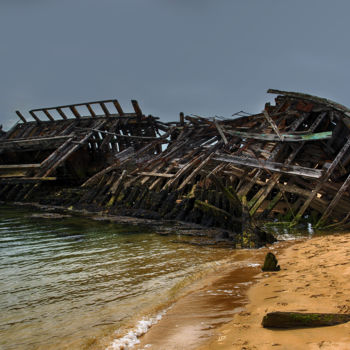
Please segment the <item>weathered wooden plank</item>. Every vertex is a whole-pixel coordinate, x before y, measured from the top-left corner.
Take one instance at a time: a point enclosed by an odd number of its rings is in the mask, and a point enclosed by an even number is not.
[[[68,122],[64,124],[67,126],[61,131],[60,131],[59,135],[65,136],[66,135],[70,134],[74,128],[76,124],[76,120],[68,120],[70,121],[66,121]]]
[[[70,137],[59,147],[45,159],[41,162],[41,166],[42,168],[46,168],[48,167],[50,163],[52,163],[57,156],[59,154],[65,150],[71,143],[73,139],[73,137]]]
[[[209,162],[213,155],[213,153],[210,153],[208,157],[201,162],[200,163],[192,172],[192,173],[183,180],[181,184],[178,188],[178,190],[180,190],[184,188],[199,172],[205,165]]]
[[[37,124],[36,123],[29,125],[28,124],[28,128],[27,126],[25,131],[21,136],[21,138],[25,139],[30,138],[33,133],[34,133],[36,128],[37,128]],[[6,139],[3,141],[11,141]]]
[[[185,113],[181,112],[179,114],[180,125],[183,126],[184,126],[185,122],[185,119],[184,114]]]
[[[223,129],[224,133],[234,136],[238,136],[242,138],[261,140],[268,141],[273,141],[277,142],[283,140],[283,142],[294,142],[313,141],[317,140],[330,139],[332,136],[332,131],[328,131],[324,132],[309,134],[310,133],[302,134],[294,134],[280,133],[280,137],[276,135],[272,134],[246,132],[235,130],[231,130]]]
[[[58,179],[55,177],[30,177],[12,178],[1,178],[1,176],[0,175],[1,180],[0,181],[2,183],[11,184],[30,183],[35,183],[45,181],[54,181]]]
[[[293,165],[286,165],[282,163],[274,162],[265,160],[258,160],[253,158],[230,155],[217,154],[214,157],[215,160],[225,162],[257,168],[266,169],[273,171],[284,173],[292,175],[299,175],[307,177],[316,178],[320,178],[324,172],[322,170],[304,167]]]
[[[69,108],[72,112],[74,116],[78,119],[81,119],[81,116],[76,107],[76,105],[73,105],[69,106]]]
[[[225,163],[221,164],[219,164],[206,175],[206,179],[207,178],[209,179],[213,174],[214,176],[218,173],[222,171],[223,171],[223,169],[228,165]],[[230,174],[231,176],[231,173]]]
[[[143,140],[155,140],[164,139],[163,143],[167,143],[170,141],[165,140],[164,136],[158,137],[141,136],[135,135],[129,135],[117,133],[114,133],[106,131],[93,128],[78,128],[81,130],[90,130],[103,134],[110,135],[122,138],[136,139]]]
[[[9,141],[9,140],[0,141],[0,150],[5,150],[26,149],[35,148],[39,147],[40,149],[44,149],[57,147],[63,142],[71,136],[58,136],[54,137],[47,138],[45,137],[39,138],[17,139]]]
[[[115,130],[119,123],[119,119],[115,119],[111,124],[108,129],[110,133],[111,134],[106,134],[102,133],[100,134],[105,135],[105,136],[100,146],[101,149],[104,150],[108,150],[109,144],[110,143],[114,142],[112,141],[114,137],[113,132]]]
[[[195,206],[205,212],[209,212],[213,213],[214,216],[219,216],[217,217],[228,219],[234,221],[232,222],[237,222],[241,223],[242,222],[241,218],[237,218],[232,216],[231,214],[224,210],[213,205],[199,200],[195,200]]]
[[[163,169],[164,164],[162,163],[158,164],[156,164],[156,166],[152,168],[152,172],[155,173],[157,173],[162,167]],[[147,176],[143,177],[141,181],[140,180],[141,185],[144,185],[147,181],[151,179],[151,177],[150,176]],[[147,169],[151,168],[148,165]],[[144,168],[143,166],[141,169]]]
[[[62,109],[58,107],[59,108],[56,108],[57,111],[64,120],[67,120],[68,118],[66,114],[64,113]]]
[[[27,123],[27,121],[23,115],[22,115],[20,111],[16,110],[15,112],[20,119],[25,123]]]
[[[275,174],[269,181],[267,186],[259,190],[257,194],[254,196],[250,202],[250,214],[253,215],[273,188],[278,181],[280,177],[280,175]],[[299,152],[305,144],[305,142],[303,142],[292,152],[284,163],[285,165],[289,165],[294,159]],[[324,112],[319,115],[309,128],[309,132],[313,132],[324,118],[328,112]],[[292,130],[296,130],[298,124],[300,123],[292,125]],[[260,170],[256,175],[260,174]]]
[[[36,122],[40,123],[41,121],[34,112],[32,109],[30,112],[29,110],[29,112],[33,118]]]
[[[29,169],[40,168],[41,166],[41,164],[10,164],[12,165],[5,164],[1,164],[0,166],[0,170],[15,169]]]
[[[141,109],[137,101],[138,100],[131,100],[131,102],[137,116],[142,116],[143,114]]]
[[[123,116],[124,114],[124,112],[118,100],[113,100],[113,103],[120,116]]]
[[[310,204],[322,187],[323,183],[327,181],[340,161],[341,159],[349,148],[350,146],[350,135],[347,139],[347,141],[337,155],[324,175],[321,180],[317,185],[315,189],[314,190],[313,189],[311,194],[299,210],[299,211],[294,219],[291,224],[291,226],[293,226],[297,224],[306,210]]]
[[[263,172],[263,170],[259,169],[251,180],[243,186],[241,188],[237,188],[238,192],[238,196],[240,197],[244,196],[249,192],[253,185],[259,181],[260,176]],[[294,132],[295,131],[299,128],[309,115],[308,113],[304,113],[298,118],[290,125],[290,131]],[[277,143],[275,147],[271,153],[268,159],[268,160],[273,161],[278,155],[286,146],[286,144],[282,143]],[[244,179],[242,179],[242,184],[244,181]]]
[[[110,190],[110,192],[112,195],[116,195],[118,190],[119,190],[122,183],[122,182],[126,176],[127,175],[127,171],[125,170],[123,170],[121,175],[118,179],[112,186]]]
[[[121,162],[119,161],[104,169],[96,174],[90,178],[83,184],[82,183],[82,187],[85,187],[93,185],[100,179],[100,177],[107,173],[116,169],[123,165],[123,163],[127,161],[129,159],[127,158]],[[148,152],[154,148],[160,141],[161,140],[157,140],[152,142],[140,149],[139,149],[137,153],[138,157]]]
[[[50,137],[44,136],[37,136],[22,138],[17,138],[0,140],[0,145],[5,144],[25,143],[29,143],[38,141],[47,141],[53,139],[59,140],[60,139],[65,139],[70,137],[73,135],[68,135],[70,136],[54,136]]]
[[[110,117],[111,115],[108,109],[107,108],[107,107],[104,102],[101,102],[100,105],[103,111],[107,117]]]
[[[274,89],[268,89],[267,92],[269,93],[283,95],[288,97],[315,102],[315,103],[327,106],[344,113],[345,114],[349,117],[350,117],[350,109],[340,104],[328,99],[315,96],[307,94],[295,92],[286,91]]]
[[[193,160],[188,163],[177,172],[175,177],[171,179],[164,185],[162,189],[164,190],[166,189],[170,189],[174,184],[177,180],[193,167],[202,159],[204,155],[202,155],[195,157]]]
[[[4,184],[6,185],[2,186],[2,189],[0,186],[0,197],[1,199],[3,195],[6,195],[6,193],[10,188],[11,186],[8,184]]]
[[[259,218],[264,218],[268,217],[269,213],[271,212],[281,199],[283,197],[282,192],[283,191],[280,191],[269,201],[267,206],[264,210],[260,215]]]
[[[264,116],[271,126],[277,135],[280,140],[281,141],[285,140],[284,139],[280,132],[279,131],[278,127],[277,126],[270,116],[269,115],[267,111],[265,110],[263,110],[263,112]]]
[[[45,114],[50,121],[54,122],[55,120],[52,115],[51,115],[47,109],[43,109],[44,114]]]
[[[266,198],[270,192],[275,186],[279,180],[281,176],[280,174],[274,174],[274,176],[269,180],[268,185],[263,188],[254,196],[250,202],[250,215],[253,215]],[[290,154],[284,163],[284,165],[289,165],[295,158],[305,145],[305,140]],[[318,126],[327,114],[327,111],[319,115],[309,128],[309,133],[315,131]]]
[[[337,205],[345,191],[346,191],[350,184],[350,173],[347,178],[339,190],[330,203],[317,223],[315,227],[317,228],[323,225],[331,214],[334,209]]]
[[[148,172],[142,171],[144,172],[139,172],[139,175],[149,176],[153,177],[157,177],[172,178],[176,175],[172,174],[162,173]]]
[[[28,176],[28,171],[30,171],[30,169],[9,169],[7,170],[0,170],[0,177],[1,179],[12,178],[21,178],[27,176]]]
[[[162,178],[157,178],[149,187],[149,189],[150,191],[154,189],[162,180]],[[175,167],[172,163],[165,171],[165,174],[169,174]]]
[[[230,189],[226,188],[223,184],[221,180],[214,174],[211,174],[210,178],[213,180],[216,185],[222,192],[231,204],[233,208],[235,208],[239,214],[240,216],[242,213],[242,205],[241,201],[236,193]]]
[[[87,103],[86,106],[88,110],[91,115],[91,117],[96,118],[97,115],[96,114],[91,105],[92,104]]]
[[[114,103],[115,100],[109,99],[111,100],[102,100],[85,102],[72,104],[56,106],[52,107],[44,107],[46,108],[45,109],[50,110],[61,108],[69,108],[73,106],[77,107],[80,106],[85,106],[88,104],[98,104],[102,102],[105,103]],[[42,111],[44,108],[40,108],[36,109],[33,109],[34,112],[38,111]]]
[[[75,144],[58,158],[53,165],[51,165],[47,171],[41,176],[46,177],[47,177],[61,164],[74,152],[77,150],[88,141],[93,134],[93,132],[89,132],[76,144]],[[102,125],[106,123],[106,121],[98,121],[96,125],[97,127],[101,127]]]
[[[221,127],[217,121],[216,122],[216,119],[214,123],[220,135],[223,140],[225,145],[229,143],[228,142],[226,136],[225,136],[223,131]]]
[[[109,192],[111,184],[115,182],[117,177],[119,177],[117,173],[115,172],[111,172],[113,173],[106,175],[107,180],[100,183],[99,185],[99,189],[94,197],[93,202],[98,203],[101,207],[105,202],[107,196],[108,198],[110,194]]]

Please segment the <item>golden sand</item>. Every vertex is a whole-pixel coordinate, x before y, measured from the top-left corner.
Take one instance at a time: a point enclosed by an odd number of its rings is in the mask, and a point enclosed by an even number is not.
[[[337,313],[350,313],[350,234],[343,234],[313,238],[296,244],[286,249],[277,256],[281,267],[281,271],[270,273],[260,273],[260,279],[248,292],[249,303],[242,312],[235,314],[232,321],[218,329],[215,334],[204,346],[200,346],[197,350],[250,350],[255,349],[259,350],[270,349],[282,350],[315,349],[350,349],[350,323],[329,327],[287,330],[274,330],[264,329],[261,325],[262,318],[267,312],[280,311],[314,312]]]

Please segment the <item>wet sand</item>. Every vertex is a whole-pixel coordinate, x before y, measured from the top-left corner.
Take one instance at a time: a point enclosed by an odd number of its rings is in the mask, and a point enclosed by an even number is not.
[[[229,253],[231,262],[204,277],[192,284],[190,289],[185,296],[180,298],[164,316],[160,322],[152,327],[145,335],[140,338],[141,343],[133,349],[171,350],[176,349],[195,349],[209,341],[215,335],[218,328],[231,321],[235,314],[243,311],[247,301],[247,290],[254,282],[260,271],[260,265],[268,249],[264,248],[259,250],[246,250]],[[281,245],[277,245],[272,248],[276,249]],[[284,243],[284,245],[292,243]]]
[[[199,346],[197,350],[218,350],[287,349],[295,350],[302,349],[350,349],[350,323],[329,327],[287,330],[270,330],[262,328],[261,321],[266,312],[280,311],[318,312],[335,313],[350,313],[350,234],[342,234],[315,238],[295,244],[277,255],[282,271],[271,273],[260,273],[258,282],[248,290],[249,303],[244,310],[234,315],[232,321],[216,330],[215,335],[203,346]]]

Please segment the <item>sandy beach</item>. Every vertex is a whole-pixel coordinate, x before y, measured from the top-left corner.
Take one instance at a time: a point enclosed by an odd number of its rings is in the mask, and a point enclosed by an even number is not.
[[[195,349],[213,337],[217,328],[231,321],[235,313],[241,311],[247,302],[247,290],[252,284],[259,271],[259,262],[264,258],[265,250],[239,250],[228,252],[229,258],[227,262],[221,263],[212,271],[203,271],[204,275],[184,289],[184,295],[177,299],[166,313],[160,322],[151,327],[147,333],[140,338],[140,343],[134,349],[174,350],[185,349]]]
[[[243,311],[235,314],[232,321],[216,330],[215,335],[204,345],[197,350],[214,350],[292,349],[350,349],[350,323],[329,327],[287,330],[274,330],[264,329],[261,325],[262,318],[267,312],[280,311],[314,312],[337,313],[350,313],[350,234],[341,234],[329,236],[318,237],[297,243],[285,249],[277,255],[282,271],[270,273],[259,273],[258,282],[248,290],[249,302]]]

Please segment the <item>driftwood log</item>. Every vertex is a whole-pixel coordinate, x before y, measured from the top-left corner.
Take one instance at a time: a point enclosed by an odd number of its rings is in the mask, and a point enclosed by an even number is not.
[[[331,326],[348,322],[350,321],[350,314],[316,313],[309,313],[287,312],[272,312],[267,314],[263,317],[262,324],[263,328],[280,328],[287,329],[297,328],[316,327]]]

